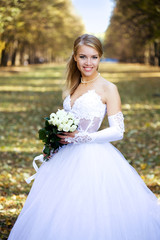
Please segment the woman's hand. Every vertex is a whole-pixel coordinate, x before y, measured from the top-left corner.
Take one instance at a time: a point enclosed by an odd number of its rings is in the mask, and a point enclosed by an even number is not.
[[[45,160],[45,158],[47,154],[43,153],[43,157]],[[51,157],[51,155],[47,157],[47,159],[48,161]]]
[[[60,134],[57,134],[57,135],[60,139],[60,141],[59,142],[63,144],[68,144],[67,140],[66,142],[65,139],[69,138],[73,138],[76,136],[74,135],[78,133],[77,129],[76,131],[72,132],[64,132]]]

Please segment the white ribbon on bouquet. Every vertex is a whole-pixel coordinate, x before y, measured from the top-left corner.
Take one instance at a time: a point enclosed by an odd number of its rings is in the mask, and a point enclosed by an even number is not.
[[[33,179],[35,179],[37,173],[39,169],[35,161],[38,161],[44,163],[42,162],[46,162],[44,159],[44,155],[42,154],[38,156],[36,156],[33,160],[33,166],[36,172],[35,174],[24,180],[27,182],[28,185]]]

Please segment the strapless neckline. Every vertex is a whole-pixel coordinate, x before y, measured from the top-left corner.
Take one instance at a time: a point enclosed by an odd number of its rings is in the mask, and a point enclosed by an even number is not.
[[[76,99],[71,106],[71,95],[70,94],[68,95],[70,108],[72,110],[77,101],[78,101],[86,95],[91,92],[94,92],[98,97],[101,103],[105,106],[107,105],[104,103],[103,102],[101,96],[97,93],[95,89],[91,89],[89,90],[88,90],[77,98]]]

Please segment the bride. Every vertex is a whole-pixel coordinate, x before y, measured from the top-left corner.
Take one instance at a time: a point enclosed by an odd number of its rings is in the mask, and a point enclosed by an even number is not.
[[[67,112],[71,112],[80,120],[78,128],[75,132],[58,135],[63,146],[58,152],[53,154],[48,161],[43,163],[38,171],[33,185],[22,210],[9,236],[9,240],[121,240],[160,240],[160,206],[156,197],[147,187],[134,168],[127,162],[123,156],[110,142],[122,139],[124,131],[124,119],[121,110],[121,103],[119,94],[116,86],[102,77],[98,72],[98,67],[102,53],[102,46],[100,42],[95,36],[84,34],[76,39],[74,43],[73,53],[68,64],[68,68],[66,96],[64,100],[63,107]],[[98,130],[107,112],[109,127],[103,130]]]

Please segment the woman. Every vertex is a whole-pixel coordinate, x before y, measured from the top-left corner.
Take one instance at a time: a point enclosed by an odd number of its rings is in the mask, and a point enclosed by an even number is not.
[[[121,111],[121,104],[119,94],[115,85],[102,78],[98,72],[98,67],[100,59],[102,55],[102,47],[100,41],[94,36],[85,34],[77,38],[74,44],[74,50],[68,65],[67,90],[69,95],[64,99],[64,109],[72,113],[80,119],[78,130],[73,133],[58,135],[64,145],[57,153],[53,154],[48,162],[42,164],[38,172],[34,183],[23,208],[10,234],[9,240],[107,240],[160,240],[160,207],[157,199],[154,194],[150,191],[137,173],[116,148],[111,145],[110,142],[122,139],[124,130],[123,115]],[[97,132],[107,111],[108,116],[109,127],[103,130]]]

